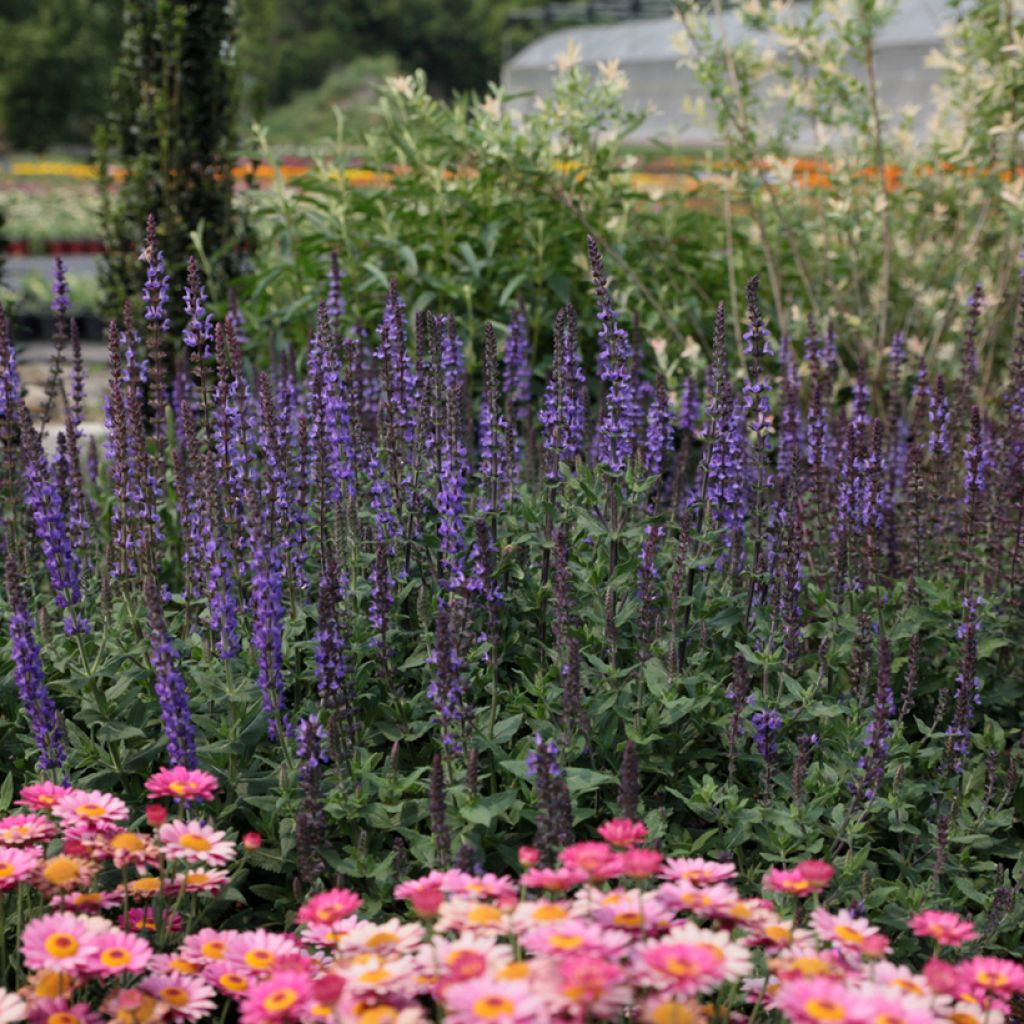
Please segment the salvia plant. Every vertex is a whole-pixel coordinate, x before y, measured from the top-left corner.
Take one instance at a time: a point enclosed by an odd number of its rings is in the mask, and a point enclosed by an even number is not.
[[[110,324],[106,439],[98,446],[83,433],[81,355],[59,266],[54,303],[60,328],[49,398],[40,418],[24,404],[11,340],[0,325],[0,493],[5,571],[0,805],[37,777],[141,797],[145,778],[161,765],[215,772],[225,792],[221,822],[265,837],[251,855],[246,924],[280,924],[296,892],[330,882],[358,886],[372,908],[389,900],[392,881],[413,866],[478,872],[514,866],[521,844],[535,848],[538,869],[554,869],[575,827],[618,815],[642,821],[654,845],[731,862],[746,880],[809,860],[832,864],[835,899],[887,927],[899,951],[907,917],[929,908],[964,915],[990,952],[1013,951],[1020,935],[1020,626],[1024,553],[1024,302],[1004,379],[985,388],[978,366],[989,296],[972,293],[955,372],[939,374],[893,335],[882,379],[840,361],[837,329],[813,322],[799,338],[778,332],[765,312],[757,277],[747,283],[739,360],[729,360],[731,323],[718,306],[713,360],[680,382],[661,379],[617,297],[593,238],[586,248],[594,304],[560,309],[551,327],[549,362],[533,365],[523,309],[505,332],[466,337],[449,314],[406,310],[399,282],[389,284],[379,322],[365,326],[348,313],[341,266],[329,265],[307,346],[252,360],[257,343],[239,313],[214,317],[197,266],[186,275],[180,344],[167,327],[172,298],[151,223],[142,304]]]

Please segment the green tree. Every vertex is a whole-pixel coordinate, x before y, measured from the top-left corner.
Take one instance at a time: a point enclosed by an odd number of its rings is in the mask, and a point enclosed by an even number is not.
[[[103,275],[106,303],[112,312],[139,289],[145,268],[138,258],[147,214],[157,217],[160,246],[164,249],[172,276],[172,295],[180,295],[186,257],[193,248],[193,232],[201,235],[203,251],[217,255],[209,264],[211,290],[215,295],[237,267],[233,252],[240,237],[233,206],[233,172],[236,143],[237,84],[235,58],[235,14],[232,0],[126,0],[121,56],[113,78],[110,114],[97,139],[106,186],[111,162],[123,166],[126,177],[116,194],[104,186],[103,222],[107,254]]]

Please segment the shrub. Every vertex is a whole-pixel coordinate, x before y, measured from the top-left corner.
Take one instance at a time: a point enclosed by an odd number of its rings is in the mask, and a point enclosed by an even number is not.
[[[573,828],[621,812],[642,818],[656,841],[689,854],[734,859],[743,877],[810,857],[836,863],[835,898],[868,911],[889,929],[927,905],[975,915],[991,949],[1009,948],[1020,916],[1020,675],[1014,653],[1020,637],[1024,349],[997,390],[981,386],[974,347],[985,320],[980,293],[972,298],[956,377],[937,376],[895,344],[877,397],[864,377],[843,375],[831,332],[775,340],[761,310],[757,279],[748,284],[742,373],[728,366],[724,308],[718,308],[715,359],[706,379],[684,378],[670,390],[622,324],[595,244],[589,248],[597,318],[563,308],[554,323],[551,365],[532,364],[522,315],[512,321],[499,363],[495,332],[483,330],[481,388],[468,388],[463,337],[453,319],[418,313],[410,330],[397,283],[372,340],[347,314],[341,271],[332,269],[305,360],[281,350],[266,371],[250,372],[248,327],[235,316],[214,324],[194,265],[186,298],[188,366],[163,363],[168,311],[161,254],[152,246],[140,323],[111,328],[106,459],[79,460],[81,372],[74,358],[63,435],[51,455],[23,405],[9,341],[1,350],[7,645],[0,663],[9,713],[0,741],[13,786],[35,776],[39,757],[80,782],[139,797],[142,779],[162,761],[216,770],[230,795],[224,820],[265,835],[259,898],[286,900],[296,870],[302,885],[336,872],[377,898],[407,865],[508,867],[525,841],[552,851]],[[580,339],[598,348],[597,378],[582,370]]]

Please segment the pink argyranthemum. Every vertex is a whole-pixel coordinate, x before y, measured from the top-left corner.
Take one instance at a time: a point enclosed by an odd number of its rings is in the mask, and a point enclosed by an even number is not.
[[[180,766],[162,768],[147,779],[145,788],[150,799],[171,798],[181,801],[208,801],[213,799],[218,789],[217,779],[209,773],[198,769],[190,769]]]
[[[181,885],[187,893],[200,892],[217,893],[228,883],[230,876],[227,871],[220,869],[205,870],[201,868],[194,868],[193,870],[175,875],[172,885],[175,889]]]
[[[0,843],[9,846],[33,845],[47,842],[56,836],[58,831],[56,823],[49,817],[39,814],[17,814],[0,818]]]
[[[525,1024],[550,1020],[542,998],[531,992],[530,986],[522,982],[485,979],[475,979],[468,982],[450,986],[445,991],[444,1000],[447,1012],[445,1019],[448,1024]]]
[[[941,945],[951,947],[958,947],[969,941],[979,937],[972,923],[962,918],[957,913],[935,910],[926,910],[912,917],[908,923],[913,935],[932,939]]]
[[[535,955],[556,958],[573,954],[589,953],[610,957],[620,956],[632,939],[625,931],[604,928],[592,921],[577,919],[568,919],[554,924],[530,929],[520,936],[520,942],[523,948]]]
[[[69,998],[55,997],[48,997],[33,1000],[27,1019],[32,1024],[99,1024],[103,1018],[86,1002],[71,1003]],[[10,1019],[22,1020],[26,1018],[4,1018],[0,1012],[0,1023]]]
[[[152,949],[147,940],[137,934],[124,931],[118,928],[114,928],[97,936],[96,941],[97,948],[88,966],[91,973],[97,974],[101,977],[111,977],[125,971],[137,973],[143,969],[152,957]]]
[[[72,787],[58,785],[48,781],[23,787],[16,802],[17,805],[40,810],[51,810],[58,800],[73,791]]]
[[[41,860],[41,856],[37,849],[0,846],[0,892],[11,889],[30,876]]]
[[[866,1009],[860,999],[854,998],[846,985],[830,978],[816,977],[784,983],[773,995],[773,1005],[783,1013],[795,1024],[862,1024],[867,1021]]]
[[[402,923],[395,917],[381,924],[370,921],[358,921],[355,926],[338,940],[338,949],[345,953],[362,952],[380,955],[396,955],[413,952],[422,941],[425,935],[425,929],[418,923]]]
[[[197,1021],[210,1015],[216,1007],[215,989],[202,979],[173,973],[169,974],[152,974],[145,978],[139,986],[142,991],[156,998],[168,1008],[169,1019],[173,1021]]]
[[[83,826],[95,832],[103,832],[118,830],[118,823],[127,819],[130,812],[126,803],[113,795],[97,790],[88,791],[73,790],[57,800],[53,808],[53,813],[68,825]]]
[[[1024,993],[1024,967],[1014,961],[990,956],[976,956],[958,966],[962,979],[973,989],[980,989],[1000,999],[1008,999],[1017,994]]]
[[[348,917],[362,905],[362,898],[348,889],[331,889],[313,896],[302,905],[297,914],[297,922],[304,924],[327,924]]]
[[[87,965],[97,949],[97,936],[89,926],[89,919],[68,912],[59,912],[45,915],[29,922],[24,928],[21,941],[23,957],[26,965],[30,970],[48,970],[73,973]]]
[[[637,952],[641,965],[638,969],[647,983],[656,988],[667,988],[685,995],[691,995],[711,989],[723,982],[740,980],[751,972],[751,954],[742,944],[731,939],[728,931],[702,928],[690,920],[670,929],[665,935],[640,946]]]
[[[224,958],[225,969],[236,970],[247,974],[260,973],[268,973],[276,969],[280,961],[301,953],[301,948],[298,943],[292,936],[263,929],[256,929],[251,931],[239,932],[229,942],[227,952]]]
[[[629,819],[611,819],[601,824],[597,830],[599,835],[608,843],[614,847],[621,848],[632,848],[644,840],[647,836],[646,826],[640,822],[635,822]]]
[[[229,863],[235,856],[236,846],[234,842],[225,839],[226,832],[215,830],[210,826],[195,820],[187,822],[178,819],[161,826],[158,834],[166,856],[170,858],[183,860],[189,863],[203,863],[218,867]]]
[[[312,983],[308,974],[298,971],[280,971],[273,974],[268,979],[250,987],[241,1000],[241,1024],[268,1024],[268,1022],[297,1021],[303,1018],[312,1000]]]
[[[180,955],[199,964],[217,963],[223,960],[227,954],[230,943],[238,938],[239,932],[231,930],[220,930],[212,928],[204,928],[185,938],[180,947]]]
[[[811,925],[821,939],[835,943],[847,950],[868,957],[880,957],[889,950],[889,944],[887,938],[865,918],[856,917],[847,910],[841,909],[836,915],[819,906],[811,915]]]
[[[665,861],[660,872],[660,877],[669,881],[688,882],[695,886],[709,885],[725,881],[736,876],[737,872],[736,866],[729,862],[718,862],[695,857],[693,858],[672,858]]]

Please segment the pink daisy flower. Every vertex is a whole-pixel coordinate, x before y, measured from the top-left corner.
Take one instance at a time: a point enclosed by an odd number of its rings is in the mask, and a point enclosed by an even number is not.
[[[811,924],[817,934],[821,939],[839,944],[843,949],[870,957],[882,956],[889,948],[888,940],[876,926],[871,925],[867,919],[857,917],[844,909],[834,915],[823,908],[818,908],[811,914]]]
[[[558,855],[559,862],[565,868],[584,873],[590,878],[597,879],[609,877],[605,872],[615,856],[614,850],[607,843],[593,841],[575,843],[561,850]]]
[[[625,983],[625,973],[621,967],[603,957],[586,954],[576,954],[557,960],[557,977],[550,983],[573,1019],[618,1017],[632,1000],[632,989]]]
[[[79,914],[96,914],[102,911],[119,906],[123,900],[117,893],[112,891],[90,892],[73,891],[66,893],[57,893],[50,900],[48,905],[54,908],[73,911]]]
[[[182,766],[162,768],[146,780],[145,787],[150,799],[169,797],[181,801],[208,801],[213,799],[218,789],[217,779],[208,772],[196,769],[189,769]]]
[[[684,881],[696,886],[715,884],[736,876],[737,870],[734,864],[726,862],[716,862],[697,857],[695,858],[674,858],[666,860],[660,873],[662,878],[672,881]]]
[[[659,900],[666,908],[675,912],[684,911],[704,915],[726,911],[739,900],[739,893],[730,885],[723,883],[697,886],[687,880],[676,883],[662,884],[656,891]]]
[[[420,974],[418,962],[414,958],[406,956],[384,958],[373,954],[365,954],[357,957],[341,969],[338,974],[344,982],[344,992],[355,997],[381,996],[409,998],[417,994],[418,990],[426,987],[424,977]]]
[[[561,901],[535,900],[524,900],[517,905],[512,916],[512,931],[520,932],[528,928],[553,924],[580,915],[581,911],[572,903]]]
[[[580,885],[588,879],[587,872],[576,869],[563,867],[558,869],[540,868],[533,868],[523,873],[520,879],[520,884],[527,888],[538,888],[550,891],[563,892]]]
[[[477,899],[493,900],[506,909],[514,906],[518,901],[518,887],[516,882],[507,876],[501,876],[491,873],[487,873],[481,876],[472,876],[459,891],[464,894]]]
[[[72,792],[72,788],[47,781],[22,787],[16,805],[42,810],[51,810],[60,798]]]
[[[336,948],[339,942],[349,934],[362,921],[357,915],[351,916],[329,924],[317,924],[304,926],[302,930],[302,940],[308,944]]]
[[[160,974],[177,974],[189,976],[199,976],[203,974],[203,965],[184,958],[180,953],[155,954],[149,961],[147,968],[151,973]]]
[[[99,1024],[103,1017],[88,1004],[83,1002],[72,1004],[69,999],[58,997],[48,997],[33,1001],[27,1017],[30,1024]],[[0,1012],[0,1023],[9,1020],[21,1020],[26,1018],[5,1018]]]
[[[179,952],[181,956],[200,964],[215,963],[223,960],[228,951],[229,944],[237,938],[239,933],[231,930],[219,930],[212,928],[204,928],[196,933],[185,938],[182,943]]]
[[[1007,959],[988,956],[976,956],[959,965],[961,976],[973,990],[981,990],[1003,999],[1009,999],[1012,995],[1024,992],[1024,967],[1017,963]]]
[[[25,964],[31,970],[48,970],[72,973],[86,966],[97,950],[97,938],[94,931],[89,927],[89,919],[67,912],[59,912],[45,915],[29,922],[23,930],[21,942]]]
[[[644,848],[637,848],[624,851],[616,855],[606,867],[610,877],[623,877],[635,879],[649,878],[657,874],[661,869],[663,861],[662,855],[658,851]]]
[[[304,924],[329,924],[352,915],[362,904],[362,898],[348,889],[332,889],[314,896],[301,906],[297,914],[297,922]]]
[[[274,973],[271,977],[250,987],[241,1000],[241,1024],[264,1024],[268,1022],[297,1021],[303,1018],[312,1001],[312,982],[307,974],[297,971],[280,971]]]
[[[58,829],[56,824],[51,818],[38,814],[17,814],[0,818],[0,843],[9,846],[18,846],[46,843],[57,835]]]
[[[935,1024],[937,1018],[927,999],[903,997],[891,989],[886,989],[875,986],[865,986],[857,992],[858,1013],[871,1022],[883,1022],[883,1024]]]
[[[627,819],[611,819],[601,824],[597,830],[599,835],[609,844],[618,848],[632,848],[645,839],[648,833],[645,824]]]
[[[202,979],[172,973],[170,974],[152,974],[145,978],[139,986],[142,991],[156,998],[168,1008],[169,1019],[173,1021],[197,1021],[211,1014],[216,1006],[216,993],[214,988]]]
[[[127,930],[140,933],[153,932],[157,931],[157,923],[154,917],[152,906],[143,908],[132,908],[121,919],[121,926]],[[170,932],[180,932],[183,927],[183,920],[179,912],[165,910],[161,917],[161,921]]]
[[[641,973],[648,983],[657,988],[670,988],[685,995],[691,995],[708,990],[725,981],[737,981],[750,973],[752,961],[749,949],[731,940],[728,931],[702,928],[690,920],[671,929],[665,936],[642,945],[638,950],[641,962]]]
[[[674,915],[666,910],[656,892],[643,892],[637,889],[616,888],[607,892],[587,887],[576,894],[574,902],[578,914],[588,916],[601,926],[635,932],[641,931],[652,934],[667,927],[673,922]]]
[[[425,935],[425,929],[418,923],[402,923],[395,917],[381,924],[369,921],[360,921],[344,936],[338,941],[338,950],[345,952],[366,952],[384,956],[388,954],[392,956],[412,952],[422,941]]]
[[[37,849],[0,846],[0,892],[12,889],[30,875],[41,861],[41,856]]]
[[[198,868],[193,870],[175,875],[172,884],[174,888],[183,887],[187,893],[202,892],[217,893],[228,883],[230,877],[227,871],[220,869],[205,870]]]
[[[218,867],[227,864],[234,858],[236,849],[235,843],[225,839],[226,832],[215,830],[210,826],[195,820],[184,822],[179,819],[161,826],[158,834],[166,856],[170,858],[180,859],[190,863],[203,863]]]
[[[795,1024],[860,1024],[867,1021],[866,1008],[859,999],[853,998],[846,985],[829,978],[820,977],[787,982],[774,994],[773,1003],[780,1010]]]
[[[124,971],[137,973],[145,967],[152,956],[152,949],[149,943],[139,935],[115,928],[96,936],[96,948],[88,965],[89,971],[103,977],[111,977]]]
[[[794,895],[802,898],[822,891],[827,887],[835,873],[833,867],[825,862],[817,860],[807,860],[790,869],[771,868],[764,876],[762,885],[766,890]]]
[[[302,949],[292,936],[260,929],[237,933],[230,942],[224,960],[225,968],[251,974],[269,972],[277,968],[280,960],[300,953]]]
[[[87,791],[73,790],[58,799],[53,808],[53,813],[68,825],[84,826],[94,832],[103,832],[117,830],[117,824],[129,817],[129,809],[126,803],[110,794],[97,790]]]
[[[23,999],[16,994],[0,988],[0,1024],[10,1024],[14,1022],[26,1020],[27,1008]]]
[[[591,953],[608,957],[620,955],[632,940],[627,932],[606,929],[591,921],[571,919],[554,924],[529,930],[520,937],[522,947],[537,956],[561,957],[571,954]]]
[[[422,917],[430,918],[436,915],[444,899],[444,873],[433,870],[429,875],[401,883],[394,888],[394,895],[396,899],[408,901],[416,914]]]
[[[912,917],[908,923],[913,935],[932,939],[941,945],[951,947],[958,947],[969,941],[979,937],[971,922],[965,920],[955,913],[936,910],[926,910]]]
[[[451,986],[445,990],[446,1020],[449,1024],[527,1024],[531,1022],[543,1022],[550,1019],[541,998],[531,993],[530,987],[522,982],[481,979],[475,979],[465,983]]]
[[[431,944],[423,946],[418,950],[421,971],[428,975],[439,974],[444,985],[466,981],[494,973],[513,961],[512,948],[495,937],[469,934],[453,939],[435,936]]]

